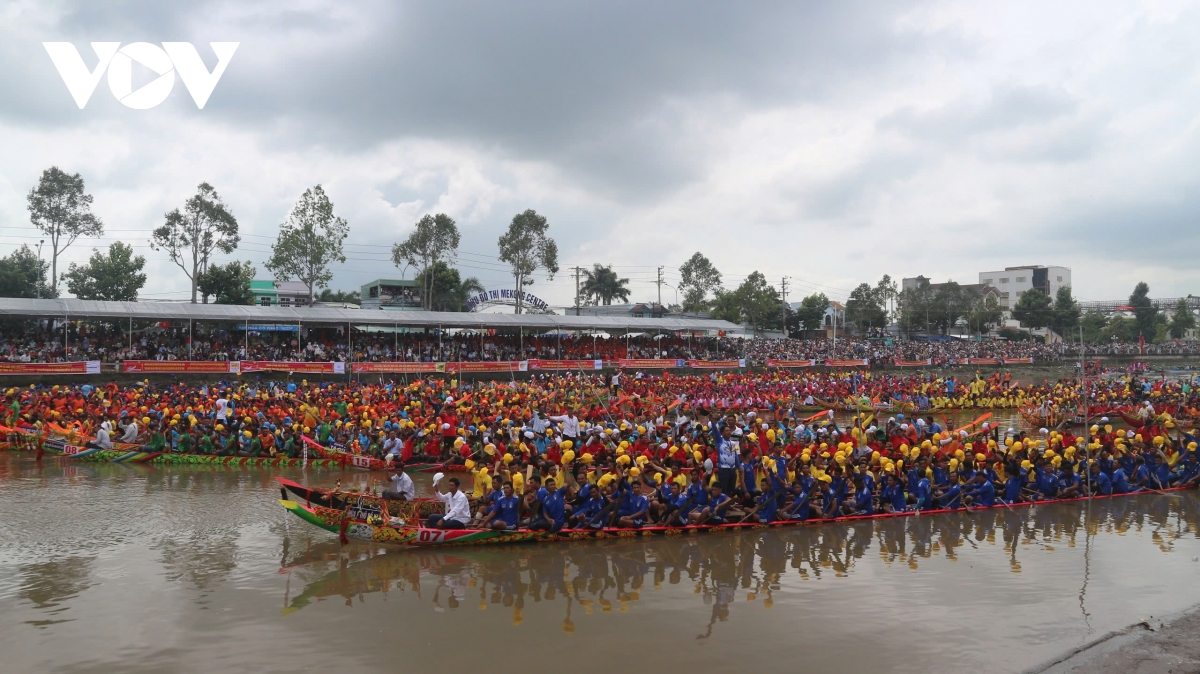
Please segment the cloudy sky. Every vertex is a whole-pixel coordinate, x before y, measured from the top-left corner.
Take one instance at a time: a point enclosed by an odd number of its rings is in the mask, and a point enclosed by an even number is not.
[[[188,296],[184,274],[146,244],[149,231],[207,180],[240,220],[244,242],[234,256],[261,265],[287,212],[306,187],[321,183],[351,227],[346,264],[337,268],[333,288],[352,289],[374,278],[400,276],[388,252],[422,214],[444,212],[456,218],[464,234],[459,266],[491,288],[510,287],[512,278],[496,257],[496,240],[514,214],[531,207],[549,218],[564,272],[529,289],[554,304],[570,304],[575,286],[566,268],[606,262],[630,279],[635,301],[655,298],[657,266],[674,286],[680,264],[698,249],[711,258],[732,287],[758,269],[775,284],[786,274],[795,296],[822,290],[835,299],[883,274],[976,282],[979,272],[1025,263],[1071,266],[1077,297],[1098,300],[1125,297],[1143,279],[1157,298],[1200,292],[1200,226],[1200,5],[1181,2],[602,2],[192,2],[75,2],[0,0],[0,255],[40,238],[28,220],[25,196],[48,165],[83,174],[107,231],[103,239],[79,241],[60,258],[60,269],[117,239],[132,244],[149,259],[147,297],[182,300]],[[208,42],[232,40],[241,44],[204,109],[198,109],[179,79],[166,102],[150,110],[131,110],[116,100],[103,79],[84,110],[77,108],[41,42],[70,41],[94,68],[92,41],[193,42],[211,70],[217,60]],[[153,78],[135,64],[134,89]]]

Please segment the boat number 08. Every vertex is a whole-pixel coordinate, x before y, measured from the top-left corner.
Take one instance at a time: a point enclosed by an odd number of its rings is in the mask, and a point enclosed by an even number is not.
[[[79,446],[71,445],[65,445],[63,449],[63,454],[69,456],[79,454],[83,448]]]
[[[419,543],[434,543],[442,541],[444,539],[446,532],[445,530],[432,529],[419,529],[417,539]]]

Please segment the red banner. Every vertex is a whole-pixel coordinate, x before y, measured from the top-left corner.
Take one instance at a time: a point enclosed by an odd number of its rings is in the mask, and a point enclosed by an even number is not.
[[[177,361],[139,360],[125,360],[122,365],[122,371],[126,373],[227,373],[231,371],[230,361]]]
[[[894,365],[898,367],[920,367],[932,365],[932,359],[918,360],[894,360]]]
[[[525,363],[517,361],[482,361],[480,362],[449,362],[445,363],[445,372],[514,372],[526,370]]]
[[[1001,364],[1000,358],[969,358],[964,361],[965,364],[974,365],[997,365]]]
[[[829,360],[825,361],[825,365],[829,367],[862,367],[868,365],[868,359],[862,359],[860,360]]]
[[[100,361],[74,361],[60,363],[20,363],[0,362],[0,375],[60,374],[100,374]]]
[[[688,366],[692,368],[709,369],[735,369],[745,367],[745,360],[714,361],[688,360]]]
[[[603,360],[540,360],[532,359],[528,361],[530,370],[595,370],[602,369],[605,365]]]
[[[423,373],[446,372],[446,364],[439,362],[356,362],[351,364],[352,372],[357,373]]]
[[[788,368],[811,367],[817,364],[817,361],[813,360],[787,360],[767,359],[767,366],[771,368]]]
[[[1004,364],[1033,364],[1033,358],[1029,358],[1007,358],[1001,359]],[[974,362],[974,359],[971,360]]]
[[[672,359],[621,359],[617,361],[620,367],[625,368],[648,369],[661,369],[683,367],[684,361]]]
[[[264,371],[306,373],[318,374],[322,373],[335,374],[345,374],[345,363],[339,362],[276,361],[240,361],[240,371],[244,373]]]

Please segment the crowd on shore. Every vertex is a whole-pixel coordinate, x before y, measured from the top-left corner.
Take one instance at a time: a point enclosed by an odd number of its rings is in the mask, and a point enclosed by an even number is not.
[[[517,520],[548,519],[547,526],[581,526],[716,521],[732,516],[761,518],[831,516],[1051,498],[1081,494],[1080,480],[1092,479],[1103,492],[1106,476],[1113,492],[1195,483],[1195,438],[1181,426],[1197,415],[1196,381],[1117,379],[1088,381],[1088,399],[1138,421],[1137,429],[1119,429],[1107,418],[1098,419],[1085,446],[1082,435],[1059,429],[1002,429],[983,420],[956,429],[943,412],[954,409],[993,410],[1021,406],[1074,407],[1083,393],[1078,380],[1018,386],[996,374],[959,379],[928,374],[901,376],[860,372],[678,375],[538,375],[528,381],[464,383],[445,378],[400,382],[330,384],[302,381],[239,381],[212,385],[156,384],[11,388],[4,393],[6,430],[60,434],[102,449],[126,442],[159,451],[237,456],[302,456],[306,442],[383,459],[399,466],[415,462],[457,463],[473,473],[474,497],[485,501],[463,524],[511,524],[509,511],[492,511],[496,498],[522,497]],[[847,410],[862,409],[849,424],[839,426],[829,406],[835,401]],[[1097,463],[1080,463],[1085,454]]]
[[[0,328],[0,362],[37,363],[89,360],[117,363],[127,360],[232,360],[370,362],[393,361],[418,362],[476,362],[480,361],[661,359],[708,360],[746,359],[750,366],[764,366],[768,360],[866,360],[870,366],[889,366],[898,361],[917,362],[929,360],[931,365],[963,364],[969,359],[1029,359],[1036,363],[1050,363],[1079,358],[1079,344],[1048,344],[1037,341],[974,340],[956,339],[928,340],[841,338],[835,339],[784,339],[637,334],[633,336],[580,334],[514,335],[462,332],[452,334],[353,332],[348,339],[344,328],[251,332],[212,330],[191,338],[185,328],[154,326],[131,335],[111,327],[77,324],[67,327],[65,345],[63,329],[31,329],[27,323],[24,329]],[[1200,355],[1200,345],[1183,342],[1160,344],[1108,344],[1088,347],[1087,355]]]

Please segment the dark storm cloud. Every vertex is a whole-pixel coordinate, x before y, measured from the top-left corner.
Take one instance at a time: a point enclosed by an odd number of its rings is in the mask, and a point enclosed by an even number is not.
[[[703,143],[685,142],[681,124],[691,106],[725,107],[731,120],[745,110],[834,97],[844,84],[930,45],[893,29],[898,3],[699,2],[695,3],[428,2],[368,7],[357,18],[332,7],[309,11],[223,4],[123,3],[117,5],[85,2],[71,5],[38,36],[28,31],[4,56],[26,63],[6,87],[24,94],[3,107],[5,117],[43,124],[66,124],[123,111],[101,84],[85,115],[62,105],[62,85],[37,42],[44,39],[72,40],[90,62],[94,58],[85,42],[93,41],[240,40],[242,45],[204,113],[270,134],[280,133],[280,143],[326,143],[362,148],[396,137],[434,137],[498,148],[519,159],[551,161],[590,188],[638,199],[693,180],[703,168]],[[189,100],[176,91],[162,112],[196,114]],[[213,58],[205,44],[199,50],[211,67]],[[15,50],[33,53],[17,60]]]

